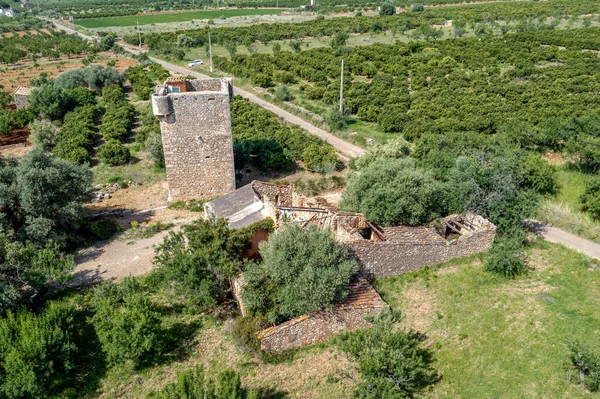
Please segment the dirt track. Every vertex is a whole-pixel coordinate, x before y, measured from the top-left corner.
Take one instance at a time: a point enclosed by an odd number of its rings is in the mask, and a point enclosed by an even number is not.
[[[532,230],[538,233],[546,240],[553,243],[561,244],[569,248],[582,253],[590,257],[600,260],[600,244],[595,243],[554,227],[544,225],[543,223],[536,221],[530,221],[529,225]]]

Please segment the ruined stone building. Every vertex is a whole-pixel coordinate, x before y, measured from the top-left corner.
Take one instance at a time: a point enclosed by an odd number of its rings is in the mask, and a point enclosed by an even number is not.
[[[19,86],[15,91],[13,94],[14,101],[16,105],[17,109],[23,108],[27,108],[29,104],[29,99],[31,92],[32,88],[27,86]]]
[[[307,346],[326,341],[331,337],[344,331],[370,327],[371,323],[366,320],[365,316],[378,314],[381,310],[389,308],[374,288],[365,279],[361,279],[348,285],[348,297],[331,312],[319,311],[303,315],[262,331],[258,335],[262,350],[275,353]]]
[[[205,204],[205,213],[207,217],[228,219],[232,228],[244,227],[256,221],[269,217],[274,221],[276,227],[286,222],[298,223],[304,226],[310,224],[329,229],[336,238],[347,246],[350,252],[359,262],[361,273],[367,278],[379,278],[392,276],[434,265],[455,258],[485,252],[491,247],[496,231],[495,225],[479,215],[469,213],[445,217],[427,226],[405,226],[383,227],[369,221],[360,213],[338,211],[335,207],[322,198],[308,198],[296,192],[293,186],[281,186],[256,181],[230,194]]]
[[[266,218],[272,218],[276,227],[286,223],[297,223],[303,226],[310,224],[329,229],[338,240],[345,244],[360,266],[359,279],[348,286],[348,298],[332,311],[318,311],[300,316],[263,331],[258,336],[263,351],[276,352],[294,349],[325,341],[342,331],[371,326],[365,319],[366,315],[375,314],[389,307],[369,283],[369,279],[393,276],[431,266],[455,258],[483,252],[490,248],[495,237],[496,227],[483,217],[472,213],[448,216],[426,226],[417,227],[407,226],[383,227],[369,221],[360,213],[342,212],[322,198],[308,198],[296,192],[293,185],[283,186],[255,181],[233,192],[204,205],[206,218],[227,218],[231,228],[241,228]],[[242,275],[233,282],[233,291],[244,317],[246,312],[242,297],[244,283]]]
[[[158,119],[160,123],[169,191],[169,201],[198,199],[209,199],[233,192],[235,188],[235,177],[230,106],[233,90],[232,82],[230,78],[187,80],[184,76],[169,77],[163,86],[158,87],[152,98],[153,113]]]

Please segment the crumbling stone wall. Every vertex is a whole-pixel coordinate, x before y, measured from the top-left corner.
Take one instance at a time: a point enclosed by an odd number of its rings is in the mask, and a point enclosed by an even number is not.
[[[380,278],[393,276],[412,271],[418,270],[426,266],[432,266],[451,259],[484,252],[490,248],[495,236],[495,228],[477,231],[469,236],[465,236],[448,243],[443,240],[439,242],[400,242],[367,240],[348,242],[346,244],[353,255],[358,261],[361,268],[361,272],[371,278]]]
[[[331,337],[343,331],[369,327],[371,324],[364,319],[366,315],[375,313],[380,311],[380,309],[349,309],[330,312],[316,312],[312,314],[304,315],[266,331],[259,337],[262,350],[275,353],[307,346],[326,341]]]
[[[332,311],[318,311],[303,315],[261,332],[258,336],[261,343],[261,349],[270,352],[279,352],[299,348],[328,340],[333,336],[343,331],[369,327],[371,323],[365,320],[365,316],[377,314],[382,310],[389,308],[372,286],[363,278],[348,284],[348,297]]]
[[[160,87],[152,97],[153,111],[160,123],[169,191],[169,200],[209,199],[235,191],[235,177],[230,109],[232,89],[230,78],[186,81],[189,91],[181,93],[169,93],[166,87]]]

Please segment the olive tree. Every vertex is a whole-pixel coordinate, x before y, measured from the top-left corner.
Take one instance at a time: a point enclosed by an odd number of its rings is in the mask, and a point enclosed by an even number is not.
[[[346,248],[332,238],[329,231],[322,231],[313,226],[303,228],[295,224],[286,224],[270,236],[269,240],[261,244],[260,252],[263,259],[262,263],[249,265],[244,274],[246,286],[243,293],[244,302],[251,314],[265,316],[271,322],[277,322],[321,309],[332,309],[334,305],[347,296],[346,286],[359,269],[355,260],[349,258]]]
[[[82,204],[88,200],[91,187],[92,174],[87,166],[80,166],[65,160],[56,158],[39,148],[35,148],[19,161],[12,159],[0,159],[0,222],[5,229],[14,231],[20,238],[27,239],[38,245],[43,245],[51,239],[63,246],[79,226],[83,213]]]
[[[411,158],[392,159],[380,158],[372,162],[365,167],[351,175],[347,186],[343,194],[342,208],[349,211],[362,212],[367,219],[386,225],[417,225],[428,222],[442,214],[445,210],[446,188],[445,184],[435,179],[432,172],[418,167]]]

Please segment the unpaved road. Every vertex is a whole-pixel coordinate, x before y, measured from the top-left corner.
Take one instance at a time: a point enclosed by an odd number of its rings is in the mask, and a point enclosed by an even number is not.
[[[584,254],[595,259],[600,260],[600,244],[598,244],[557,228],[545,225],[543,223],[536,221],[529,221],[528,224],[530,229],[541,235],[546,240],[553,243],[557,243]]]
[[[350,158],[355,158],[364,154],[365,150],[353,144],[347,142],[327,132],[259,97],[245,90],[234,86],[234,93],[241,96],[262,107],[274,113],[288,122],[297,125],[332,145],[340,155]],[[150,56],[151,60],[161,65],[168,70],[180,74],[193,76],[200,79],[211,78],[208,76],[194,71]],[[64,31],[72,34],[76,33],[81,37],[91,41],[95,40],[93,37],[79,33],[72,29],[61,24],[56,21],[52,21],[57,28]],[[136,55],[140,53],[139,48],[130,45],[124,42],[117,43],[130,53]]]

